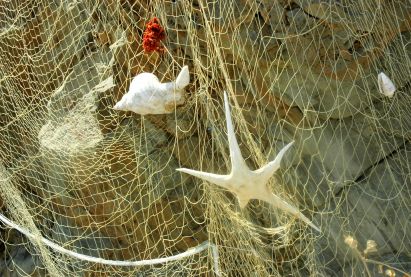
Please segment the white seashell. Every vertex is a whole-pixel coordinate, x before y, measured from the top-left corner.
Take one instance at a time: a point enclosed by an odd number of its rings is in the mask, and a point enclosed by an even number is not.
[[[382,72],[378,74],[378,85],[380,93],[381,93],[390,98],[392,98],[396,89],[396,88],[392,81]]]
[[[113,108],[114,110],[131,111],[142,115],[151,114],[165,114],[173,112],[176,105],[180,105],[184,103],[184,89],[189,83],[190,79],[188,66],[184,66],[174,82],[161,83],[155,75],[151,73],[141,73],[134,77],[130,85],[129,90]]]

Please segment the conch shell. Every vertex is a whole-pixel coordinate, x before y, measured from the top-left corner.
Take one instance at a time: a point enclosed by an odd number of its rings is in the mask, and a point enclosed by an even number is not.
[[[184,66],[174,82],[162,83],[159,80],[154,74],[143,72],[134,77],[130,85],[129,90],[113,108],[114,110],[131,111],[142,115],[151,114],[165,114],[172,113],[177,105],[180,105],[184,103],[184,88],[189,84],[190,80],[188,66]]]

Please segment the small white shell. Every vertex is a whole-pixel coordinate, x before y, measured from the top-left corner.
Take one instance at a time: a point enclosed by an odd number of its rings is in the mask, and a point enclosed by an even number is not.
[[[381,93],[390,98],[392,98],[396,89],[396,88],[392,81],[382,72],[378,74],[378,85],[380,93]]]
[[[188,66],[184,66],[178,76],[175,82],[161,83],[155,75],[151,73],[141,73],[134,77],[130,85],[129,90],[113,108],[114,110],[132,111],[141,115],[150,114],[165,114],[173,112],[176,105],[184,104],[184,89],[189,83],[190,79]]]

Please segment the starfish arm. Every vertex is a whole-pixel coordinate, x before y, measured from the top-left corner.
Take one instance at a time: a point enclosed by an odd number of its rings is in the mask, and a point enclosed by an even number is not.
[[[224,92],[225,114],[227,126],[227,130],[229,145],[230,155],[232,168],[233,170],[237,170],[237,169],[241,170],[245,167],[247,167],[241,153],[235,134],[230,112],[228,99],[227,94],[228,93]]]
[[[228,189],[229,187],[228,180],[229,176],[227,175],[221,175],[210,173],[184,168],[178,168],[177,171],[183,172],[209,182],[217,185],[224,188]]]
[[[248,198],[241,197],[240,195],[237,195],[238,202],[241,209],[244,209],[248,203],[250,199]]]
[[[283,148],[280,151],[277,155],[275,159],[262,167],[260,169],[253,171],[256,173],[262,176],[267,180],[280,168],[280,164],[283,157],[286,151],[293,145],[294,141],[292,141]]]
[[[319,232],[322,230],[315,225],[295,207],[288,203],[284,200],[277,196],[271,193],[266,199],[261,199],[271,204],[275,207],[283,211],[296,217],[305,222],[305,223],[313,228]]]

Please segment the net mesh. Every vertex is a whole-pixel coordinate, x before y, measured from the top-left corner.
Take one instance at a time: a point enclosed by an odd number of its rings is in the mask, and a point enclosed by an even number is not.
[[[1,244],[0,275],[9,276],[365,276],[409,276],[411,269],[410,105],[411,1],[347,0],[323,1],[316,0],[156,1],[107,0],[89,1],[0,0],[0,166]],[[252,200],[243,211],[232,194],[214,185],[175,171],[181,166],[225,175],[231,169],[223,105],[223,90],[228,92],[235,129],[242,153],[251,169],[256,169],[273,159],[282,147],[294,139],[295,144],[285,155],[280,169],[270,183],[271,190],[297,207],[323,231],[318,233],[298,220],[263,202]],[[189,65],[191,82],[186,90],[185,103],[169,115],[140,115],[111,109],[127,90],[132,78],[140,72],[152,72],[162,81],[174,80],[183,65]],[[146,22],[156,16],[166,32],[163,52],[146,53],[141,44]],[[378,92],[377,74],[384,71],[398,88],[392,99]]]

